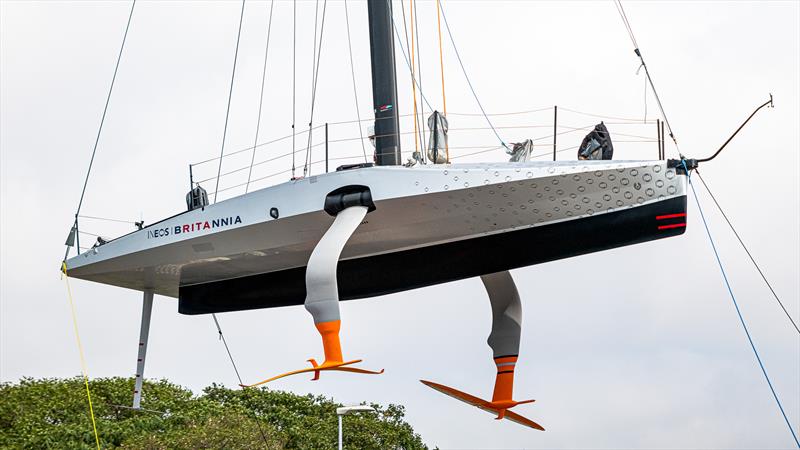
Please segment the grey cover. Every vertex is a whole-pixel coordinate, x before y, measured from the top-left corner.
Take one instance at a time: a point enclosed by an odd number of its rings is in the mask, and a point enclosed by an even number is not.
[[[428,119],[427,124],[430,131],[427,153],[428,159],[435,164],[447,163],[446,151],[447,145],[448,120],[437,111],[434,111]]]
[[[520,143],[512,143],[513,147],[510,149],[506,148],[506,153],[511,156],[508,162],[526,162],[530,160],[531,154],[533,150],[533,142],[530,138]]]

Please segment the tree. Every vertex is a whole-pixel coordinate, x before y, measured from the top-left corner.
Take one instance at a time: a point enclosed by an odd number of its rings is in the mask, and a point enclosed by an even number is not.
[[[147,449],[232,449],[335,448],[337,436],[336,403],[324,397],[260,389],[233,390],[214,384],[204,389],[201,395],[195,395],[189,390],[164,380],[145,383],[142,411],[128,408],[133,389],[134,379],[117,377],[91,380],[90,385],[99,438],[103,448]],[[82,377],[67,379],[38,379],[25,378],[16,383],[0,383],[0,448],[64,448],[87,449],[96,448]],[[378,413],[348,417],[344,424],[344,445],[349,448],[370,449],[426,449],[420,438],[404,420],[404,407],[397,405],[372,405]]]

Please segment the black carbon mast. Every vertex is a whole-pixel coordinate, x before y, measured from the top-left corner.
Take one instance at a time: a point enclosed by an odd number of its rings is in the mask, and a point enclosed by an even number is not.
[[[399,165],[402,159],[400,146],[394,45],[392,23],[392,9],[391,0],[368,0],[368,9],[371,58],[373,98],[373,105],[375,117],[375,133],[376,165]]]

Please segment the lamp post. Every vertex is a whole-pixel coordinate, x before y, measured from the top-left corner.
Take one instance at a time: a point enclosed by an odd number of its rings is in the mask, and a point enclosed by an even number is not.
[[[359,412],[375,412],[375,409],[372,407],[364,405],[357,405],[353,406],[337,407],[336,412],[338,419],[338,449],[342,450],[343,446],[342,441],[342,417],[349,414]]]

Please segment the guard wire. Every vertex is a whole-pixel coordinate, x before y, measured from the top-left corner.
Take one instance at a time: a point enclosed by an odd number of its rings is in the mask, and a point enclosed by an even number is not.
[[[790,421],[787,416],[769,377],[744,320],[737,301],[734,295],[722,262],[711,234],[696,192],[691,181],[691,177],[687,175],[689,184],[696,204],[712,249],[721,272],[725,284],[733,304],[750,346],[755,356],[764,377],[781,413],[798,448],[800,448],[800,443]],[[684,169],[689,173],[684,161]]]
[[[232,94],[234,83],[241,34],[245,4],[246,0],[242,0],[242,3],[235,50],[233,65],[226,111],[221,148],[219,165],[218,166],[218,172],[214,194],[214,204],[217,200],[217,195],[222,164],[229,117]]]
[[[787,310],[760,267],[736,230],[714,195],[700,173],[699,170],[695,169],[700,180],[716,206],[734,234],[751,261],[756,268],[765,283],[796,331],[800,334],[800,329]]]

